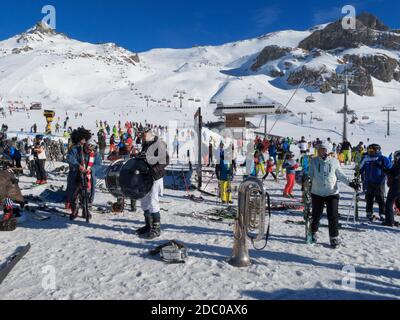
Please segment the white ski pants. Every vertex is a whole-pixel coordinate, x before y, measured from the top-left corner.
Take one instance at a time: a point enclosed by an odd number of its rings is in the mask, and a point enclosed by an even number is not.
[[[141,207],[143,211],[148,211],[151,213],[159,213],[160,211],[159,196],[162,191],[163,193],[163,179],[158,179],[160,180],[155,181],[151,191],[142,199],[141,200]]]

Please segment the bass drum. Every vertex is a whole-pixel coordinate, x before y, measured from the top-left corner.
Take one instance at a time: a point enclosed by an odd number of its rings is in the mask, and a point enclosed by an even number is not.
[[[131,159],[126,162],[123,159],[113,163],[109,168],[105,180],[108,191],[116,198],[126,198],[134,200],[139,200],[145,197],[151,190],[154,183],[154,179],[149,173],[149,165],[144,160],[138,159]]]

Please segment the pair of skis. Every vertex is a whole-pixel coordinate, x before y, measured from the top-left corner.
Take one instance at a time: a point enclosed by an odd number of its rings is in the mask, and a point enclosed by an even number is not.
[[[0,284],[3,282],[8,275],[22,258],[27,254],[31,247],[30,242],[28,245],[21,247],[17,248],[15,252],[8,258],[4,264],[0,266]]]
[[[313,243],[311,226],[312,224],[312,210],[311,189],[311,178],[307,175],[304,180],[303,187],[304,190],[303,193],[304,217],[305,223],[305,239],[307,244],[311,244]]]

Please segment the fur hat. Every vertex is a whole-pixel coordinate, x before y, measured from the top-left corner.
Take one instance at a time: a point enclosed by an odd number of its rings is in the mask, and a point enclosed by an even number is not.
[[[71,140],[73,144],[77,144],[83,139],[85,139],[87,141],[89,141],[92,137],[92,135],[90,131],[85,129],[82,127],[75,130],[73,131],[71,135]]]

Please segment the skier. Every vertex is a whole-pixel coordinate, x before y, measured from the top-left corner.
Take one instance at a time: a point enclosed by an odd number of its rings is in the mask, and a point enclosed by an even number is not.
[[[209,146],[208,162],[208,167],[210,167],[213,163],[213,146],[211,138],[210,137]]]
[[[110,155],[114,153],[116,148],[115,143],[116,143],[115,140],[115,136],[113,133],[110,138]]]
[[[285,159],[285,152],[282,145],[280,143],[277,147],[277,161],[276,172],[276,176],[285,174],[284,173],[284,168],[282,167]]]
[[[328,154],[333,152],[333,145],[331,139],[332,138],[327,138],[327,140],[326,144],[328,148]]]
[[[221,159],[219,163],[216,167],[216,174],[219,185],[219,192],[220,198],[223,204],[229,203],[232,204],[232,200],[231,183],[233,179],[233,167],[231,163],[230,164],[228,160],[225,160]]]
[[[258,177],[258,175],[260,172],[261,171],[263,177],[265,174],[265,160],[264,156],[261,151],[257,150],[256,150],[254,154],[254,170],[252,176]]]
[[[350,181],[343,172],[337,159],[328,157],[328,146],[321,144],[318,147],[318,156],[310,161],[309,175],[312,183],[311,195],[312,199],[312,222],[311,229],[312,235],[311,239],[312,243],[316,243],[320,220],[322,216],[325,204],[327,205],[327,211],[329,223],[329,227],[330,243],[332,248],[337,248],[339,245],[339,230],[338,225],[339,215],[338,211],[339,203],[339,197],[338,180],[355,189],[360,188]]]
[[[25,162],[30,172],[29,176],[32,177],[36,176],[35,175],[35,165],[33,151],[33,146],[28,144],[26,146],[26,155]]]
[[[238,154],[235,147],[233,143],[232,144],[231,146],[232,150],[232,166],[235,173],[237,172],[237,160]]]
[[[344,164],[346,165],[350,164],[352,159],[351,158],[351,154],[352,146],[350,142],[346,139],[343,139],[343,142],[341,146],[341,152],[343,153],[344,159]]]
[[[150,167],[150,173],[154,180],[154,184],[151,191],[141,201],[141,206],[144,212],[145,220],[146,225],[137,231],[137,234],[151,240],[161,236],[161,222],[159,198],[159,194],[163,188],[163,179],[165,175],[165,169],[169,164],[169,157],[166,144],[160,140],[152,131],[151,128],[146,128],[142,134],[142,150],[139,157],[147,162]]]
[[[353,159],[356,164],[360,164],[365,151],[364,147],[364,143],[362,142],[360,142],[354,149]]]
[[[384,221],[385,215],[385,199],[384,201],[386,172],[392,167],[390,160],[386,157],[382,155],[380,146],[376,144],[373,144],[368,147],[368,153],[361,162],[360,167],[360,172],[363,177],[366,188],[366,214],[368,219],[372,222],[378,218],[373,215],[373,210],[374,198],[379,206],[379,214],[381,221]]]
[[[269,175],[270,173],[273,177],[275,182],[278,182],[277,176],[275,175],[274,170],[275,162],[273,157],[269,157],[269,160],[267,160],[266,167],[266,173],[262,179],[265,181],[266,179]]]
[[[294,198],[293,191],[293,190],[295,183],[295,170],[299,168],[299,164],[294,160],[294,154],[290,152],[286,156],[286,158],[283,164],[283,168],[286,170],[287,178],[287,183],[284,189],[283,197],[287,198]]]
[[[98,133],[97,136],[98,137],[99,151],[101,157],[104,162],[105,159],[105,152],[107,143],[106,142],[106,138],[103,127],[101,128]]]
[[[43,140],[43,136],[39,135],[37,135],[35,139],[35,143],[33,148],[33,152],[35,164],[36,176],[37,179],[36,184],[40,185],[44,185],[47,184],[47,176],[45,168],[46,156],[46,149],[45,144]]]
[[[277,150],[275,142],[271,142],[269,147],[268,150],[269,156],[273,158],[274,160],[275,165],[277,162]]]
[[[301,136],[301,140],[298,143],[298,147],[300,151],[301,154],[305,154],[307,152],[308,148],[308,142],[306,141],[304,135],[302,138]]]
[[[388,172],[388,183],[389,191],[387,197],[386,203],[385,214],[386,214],[384,224],[385,226],[394,227],[394,226],[398,227],[399,223],[394,220],[394,205],[396,202],[396,207],[398,208],[400,197],[400,151],[396,151],[393,156],[393,164],[392,168]]]
[[[301,172],[302,176],[301,180],[302,190],[303,193],[305,190],[305,183],[309,176],[309,168],[312,157],[309,153],[309,150],[306,150],[306,153],[300,156],[300,165],[302,170]]]

